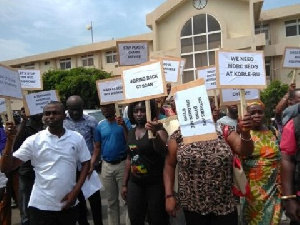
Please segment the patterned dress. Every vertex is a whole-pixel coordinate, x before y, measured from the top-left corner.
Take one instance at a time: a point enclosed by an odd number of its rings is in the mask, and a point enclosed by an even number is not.
[[[251,193],[248,197],[241,199],[242,211],[242,219],[244,225],[275,225],[280,223],[281,214],[282,212],[280,194],[280,162],[281,156],[277,141],[272,131],[251,131],[251,135],[254,142],[254,150],[252,155],[243,160],[243,168],[250,183]]]

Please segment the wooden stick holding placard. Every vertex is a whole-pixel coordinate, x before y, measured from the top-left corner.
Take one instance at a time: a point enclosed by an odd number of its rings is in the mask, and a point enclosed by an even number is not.
[[[151,121],[151,111],[150,100],[146,100],[145,102],[146,110],[146,119],[147,121]],[[148,138],[150,139],[154,138],[152,131],[148,130]]]
[[[115,103],[115,108],[117,118],[118,116],[119,118],[120,114],[119,108],[117,103]]]
[[[5,124],[6,122],[6,120],[5,113],[1,113],[1,115],[2,123]]]
[[[295,70],[294,68],[293,73],[292,83],[296,83],[296,68]]]
[[[217,93],[217,90],[215,88],[214,93],[214,98],[216,110],[220,109],[219,108],[218,101]]]
[[[10,98],[5,98],[7,114],[8,122],[14,122],[12,111]]]
[[[245,93],[245,89],[241,89],[240,92],[240,115],[238,115],[242,118],[244,114],[244,110],[246,109],[246,102]]]

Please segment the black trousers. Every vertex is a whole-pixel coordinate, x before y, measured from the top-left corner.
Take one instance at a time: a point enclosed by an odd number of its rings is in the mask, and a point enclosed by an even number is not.
[[[88,198],[90,205],[93,219],[94,225],[103,225],[102,216],[102,206],[101,199],[100,190],[98,190],[92,195]],[[82,190],[78,196],[79,203],[78,206],[79,209],[78,220],[79,225],[89,225],[87,217],[87,210],[86,201],[82,192]]]
[[[197,225],[201,224],[202,225],[238,225],[238,214],[236,209],[234,212],[233,212],[226,215],[216,215],[212,213],[207,215],[202,215],[198,213],[185,210],[184,211],[186,221],[186,225]]]
[[[30,219],[30,225],[76,225],[78,210],[77,205],[73,207],[65,210],[60,211],[56,211],[40,210],[34,207],[29,207]]]
[[[166,212],[165,207],[165,197],[164,186],[162,181],[156,184],[139,184],[129,181],[128,186],[127,202],[128,208],[128,214],[130,219],[131,225],[144,225],[145,218],[147,213],[151,222],[149,223],[152,225],[169,225],[169,218]]]

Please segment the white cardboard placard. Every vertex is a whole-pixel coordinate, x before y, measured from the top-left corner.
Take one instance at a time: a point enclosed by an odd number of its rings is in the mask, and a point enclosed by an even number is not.
[[[103,80],[100,80],[96,81],[96,84],[99,98],[100,102],[101,105],[106,104],[114,103],[119,102],[124,100],[123,85],[122,79],[121,77],[117,77],[115,78],[111,78]]]
[[[178,118],[180,125],[182,135],[185,143],[188,143],[197,141],[212,140],[217,138],[215,126],[212,116],[211,109],[206,89],[204,82],[204,79],[200,79],[175,87],[175,94],[174,96]]]
[[[6,103],[4,98],[0,98],[0,114],[6,112]]]
[[[13,69],[0,64],[0,96],[6,97],[19,99],[23,99],[22,91],[21,86],[20,79],[17,70],[15,70]]]
[[[118,58],[119,62],[119,66],[127,66],[138,65],[146,62],[149,61],[149,49],[148,42],[146,41],[118,41],[117,44]]]
[[[166,90],[165,79],[164,74],[162,69],[162,65],[160,61],[152,61],[139,66],[128,69],[123,70],[123,74],[122,75],[125,101],[128,102],[128,100],[133,101],[148,100],[162,96],[167,96]]]
[[[210,66],[212,67],[202,67],[197,70],[197,77],[198,79],[203,78],[205,81],[206,90],[212,90],[217,89],[216,80],[216,70],[215,66]]]
[[[34,115],[43,113],[43,109],[45,105],[52,101],[59,101],[59,98],[56,91],[55,90],[51,90],[49,91],[45,91],[34,93],[30,93],[32,94],[25,95],[25,104],[26,115]]]
[[[43,90],[43,85],[40,71],[38,70],[18,70],[18,71],[20,78],[21,84],[21,88],[24,90]]]
[[[292,68],[296,69],[300,68],[300,48],[298,47],[286,47],[285,50],[284,58],[283,63],[283,68]]]
[[[221,50],[216,52],[216,57],[217,85],[218,88],[256,88],[261,89],[266,87],[266,79],[264,57],[263,52],[231,51],[225,51]]]
[[[164,59],[163,60],[163,68],[165,76],[166,82],[169,83],[175,83],[179,80],[178,79],[180,72],[180,68],[181,62],[180,60]]]
[[[240,101],[240,89],[222,89],[221,92],[221,102],[225,104],[238,104]],[[245,89],[245,97],[246,101],[251,100],[255,100],[260,99],[260,93],[258,89]]]

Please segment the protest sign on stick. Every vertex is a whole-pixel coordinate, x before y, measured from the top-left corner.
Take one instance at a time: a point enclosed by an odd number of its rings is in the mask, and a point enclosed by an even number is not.
[[[228,105],[239,104],[241,100],[241,96],[240,89],[222,89],[221,92],[221,104],[224,105]],[[245,89],[245,99],[246,101],[250,101],[260,99],[260,91],[257,89]]]
[[[211,111],[211,109],[206,89],[204,79],[200,79],[190,82],[174,87],[174,91],[175,93],[174,97],[176,105],[176,109],[184,142],[188,143],[200,141],[213,140],[217,138],[216,130]]]
[[[186,62],[186,59],[184,58],[179,58],[174,56],[166,55],[166,57],[171,58],[180,59],[180,72],[179,73],[181,77],[183,74]]]
[[[99,99],[100,101],[100,105],[104,105],[113,103],[115,104],[116,116],[120,116],[120,113],[118,107],[118,102],[123,101],[124,99],[123,87],[122,78],[119,76],[111,78],[96,81],[96,85]]]
[[[147,100],[161,97],[167,95],[164,73],[163,72],[162,65],[161,61],[152,61],[147,63],[127,69],[124,69],[122,75],[123,84],[123,88],[125,100],[128,103],[139,101],[146,101],[146,108],[147,106]],[[150,113],[147,113],[148,118]],[[150,116],[151,119],[151,113]]]
[[[0,96],[5,98],[6,104],[7,114],[8,118],[8,122],[12,122],[13,121],[13,117],[11,107],[11,99],[15,98],[16,99],[23,99],[23,97],[21,88],[20,79],[17,70],[5,66],[1,64],[0,65]]]
[[[180,74],[181,62],[181,58],[169,57],[163,57],[159,58],[152,58],[156,60],[161,60],[163,65],[163,69],[165,77],[166,82],[169,83],[177,83]]]
[[[216,54],[216,60],[217,88],[235,88],[244,89],[249,88],[258,89],[262,89],[266,87],[266,75],[265,70],[264,57],[263,52],[257,51],[229,51],[219,50]],[[245,102],[245,93],[243,90],[241,93],[241,100],[242,108],[241,106],[240,117],[245,113],[243,113]]]
[[[26,115],[34,115],[43,113],[43,109],[45,105],[52,101],[58,101],[60,100],[57,92],[55,91],[57,90],[51,90],[49,91],[45,91],[33,93],[29,94],[24,96],[24,106]]]
[[[141,101],[148,100],[165,96],[167,96],[166,84],[161,62],[159,61],[153,61],[136,66],[130,68],[124,69],[122,75],[123,85],[123,89],[125,100],[128,103],[137,101]]]
[[[118,59],[119,66],[127,66],[138,65],[149,61],[149,46],[148,41],[144,41],[140,40],[141,41],[117,41],[116,43],[117,47]]]
[[[39,70],[18,70],[18,73],[20,77],[21,86],[22,90],[43,90],[43,84],[41,74]]]
[[[213,90],[217,89],[216,80],[216,67],[214,66],[204,66],[206,67],[201,67],[197,68],[197,77],[198,79],[203,78],[205,81],[206,90]]]
[[[296,78],[297,70],[298,69],[300,68],[300,47],[286,47],[283,59],[283,68],[292,68],[293,70],[293,74],[292,83],[294,83],[296,82]]]

